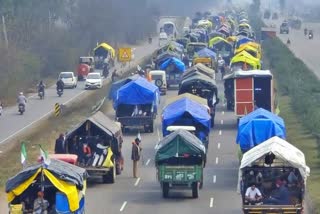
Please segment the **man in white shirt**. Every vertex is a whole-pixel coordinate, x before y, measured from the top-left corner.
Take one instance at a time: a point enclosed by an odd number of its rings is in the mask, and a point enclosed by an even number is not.
[[[254,183],[249,187],[247,188],[245,196],[246,203],[248,203],[252,205],[253,204],[257,203],[262,199],[262,195],[258,188],[257,189]]]

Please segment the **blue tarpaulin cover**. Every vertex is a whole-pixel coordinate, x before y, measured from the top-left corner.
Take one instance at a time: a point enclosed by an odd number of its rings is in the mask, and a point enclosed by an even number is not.
[[[133,105],[154,104],[156,108],[159,103],[159,98],[160,96],[158,87],[153,84],[142,77],[140,77],[124,85],[118,90],[116,100],[115,98],[114,107],[116,109],[118,105],[123,104]]]
[[[163,122],[162,120],[163,137],[171,133],[166,130],[168,126],[173,125],[186,125],[197,126],[195,125],[200,124],[205,127],[205,131],[207,134],[210,132],[211,126],[211,117],[208,112],[208,109],[204,106],[198,103],[187,98],[182,98],[166,106],[163,111],[162,116]],[[184,120],[185,114],[185,113],[189,113],[190,114],[192,118],[190,119]],[[175,124],[175,122],[179,122],[177,121],[182,122],[179,124]]]
[[[267,140],[272,137],[277,136],[283,139],[287,138],[286,137],[286,130],[284,120],[280,117],[262,108],[260,108],[240,119],[238,127],[238,131],[236,143],[239,144],[242,151],[245,152],[249,150],[259,144]]]
[[[124,79],[119,80],[113,83],[112,83],[109,93],[108,98],[111,100],[115,100],[117,96],[117,93],[118,89],[119,89],[124,85],[140,77],[141,76],[137,74],[132,76],[131,76]]]
[[[174,57],[172,57],[163,62],[160,66],[160,70],[166,70],[166,69],[169,65],[174,64],[179,71],[184,72],[185,70],[185,64],[180,60]]]
[[[239,45],[245,44],[249,42],[251,42],[255,41],[247,37],[245,37],[240,39],[239,39],[236,44],[237,49],[239,47],[241,46]]]
[[[201,50],[196,53],[197,56],[202,57],[208,57],[214,59],[216,59],[216,53],[213,51],[207,48],[205,48]]]

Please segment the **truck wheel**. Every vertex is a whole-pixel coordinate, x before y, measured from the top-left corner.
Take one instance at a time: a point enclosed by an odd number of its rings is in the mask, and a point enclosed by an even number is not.
[[[154,131],[154,124],[152,122],[150,125],[149,131],[150,129],[150,133],[153,133]]]
[[[199,194],[198,182],[197,184],[197,182],[193,182],[192,185],[192,197],[194,198],[198,198]]]
[[[119,162],[117,162],[116,165],[116,175],[120,175],[121,173],[121,167]]]
[[[103,175],[102,180],[103,178],[103,183],[108,183],[110,184],[115,183],[116,175],[116,166],[115,166],[111,168],[109,172],[105,175]],[[113,158],[113,162],[115,163],[115,161]]]
[[[169,183],[167,182],[163,182],[162,187],[163,198],[168,198],[169,192]]]

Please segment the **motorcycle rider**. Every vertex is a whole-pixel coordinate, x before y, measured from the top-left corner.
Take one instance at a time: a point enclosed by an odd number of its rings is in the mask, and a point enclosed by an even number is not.
[[[60,89],[63,93],[64,87],[64,82],[62,81],[62,77],[61,79],[60,77],[56,83],[56,89],[58,92]]]
[[[38,87],[38,93],[42,92],[43,94],[43,98],[45,95],[45,87],[46,87],[42,80],[41,80],[37,87]]]
[[[288,45],[292,44],[291,43],[290,39],[288,37],[287,44]]]
[[[27,101],[27,100],[23,93],[24,92],[20,92],[20,93],[17,99],[18,106],[22,105],[25,109]]]
[[[307,36],[308,30],[306,27],[304,30],[304,35]]]

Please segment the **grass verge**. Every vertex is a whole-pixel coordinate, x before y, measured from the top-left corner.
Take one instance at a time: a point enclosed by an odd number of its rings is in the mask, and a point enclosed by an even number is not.
[[[284,119],[286,123],[287,135],[287,140],[292,144],[302,150],[305,155],[307,164],[311,169],[311,174],[307,182],[307,189],[310,197],[308,205],[310,208],[309,213],[320,213],[320,182],[319,184],[320,176],[320,162],[319,155],[320,144],[319,139],[312,135],[308,129],[301,123],[301,121],[292,108],[292,100],[287,96],[279,96],[279,101],[281,109],[280,116]]]

